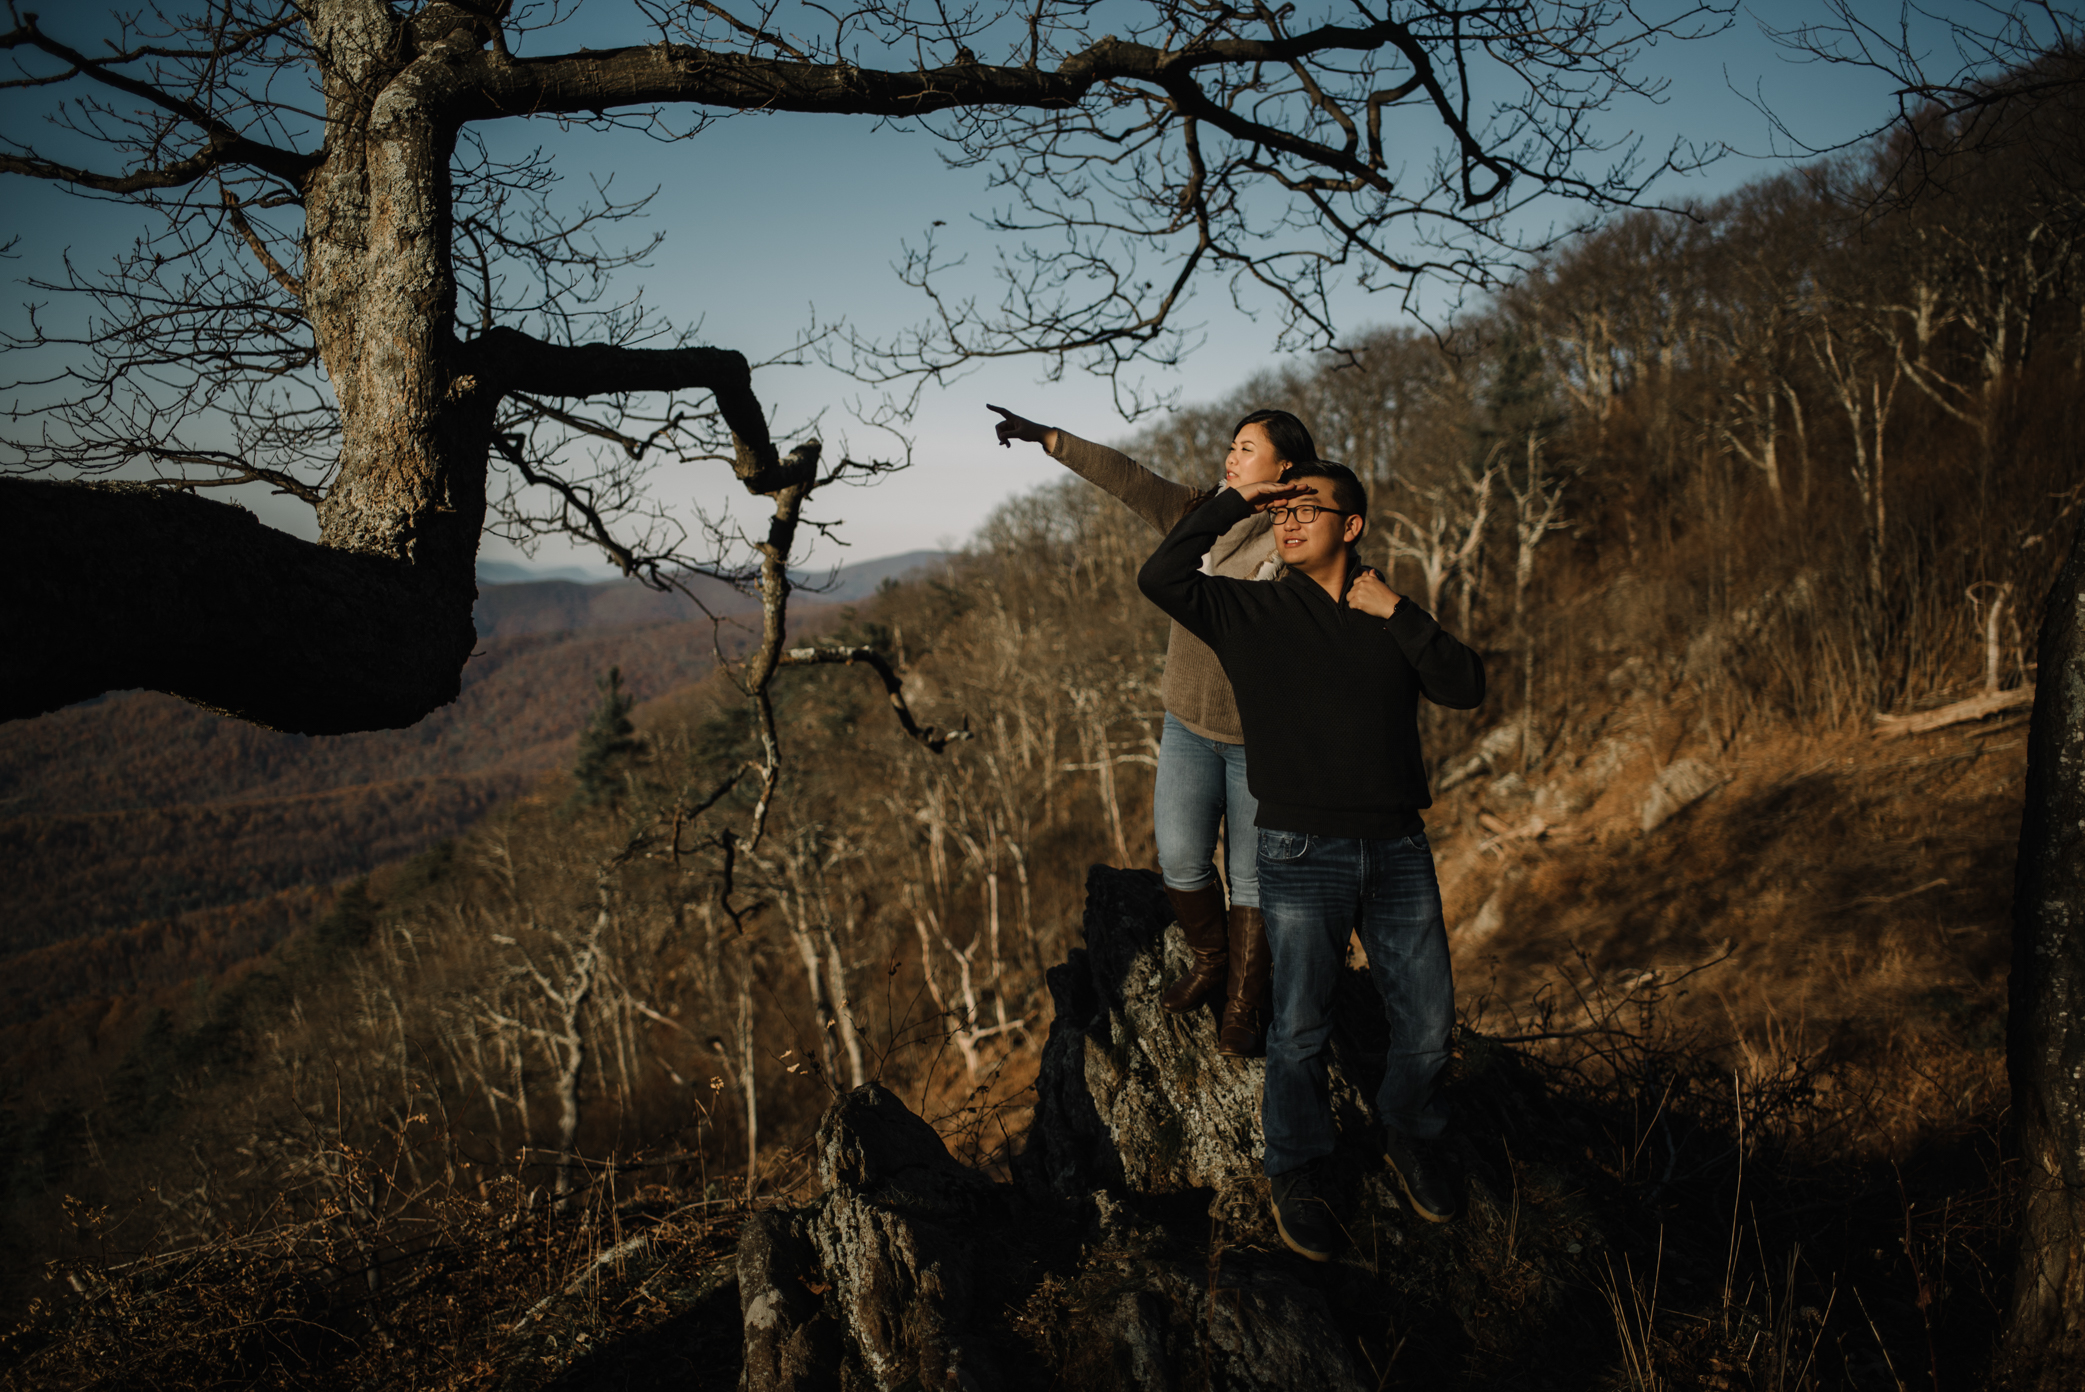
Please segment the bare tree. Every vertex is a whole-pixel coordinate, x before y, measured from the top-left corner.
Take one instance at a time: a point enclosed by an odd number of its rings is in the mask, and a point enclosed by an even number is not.
[[[1449,485],[1429,487],[1419,493],[1428,506],[1423,520],[1405,512],[1391,511],[1392,527],[1388,545],[1393,558],[1409,559],[1418,564],[1426,587],[1426,608],[1437,615],[1448,585],[1463,576],[1481,547],[1489,517],[1492,489],[1499,471],[1487,460],[1486,467]]]
[[[1619,397],[1642,384],[1652,388],[1652,442],[1669,464],[1677,451],[1675,377],[1691,364],[1703,340],[1701,255],[1705,217],[1691,208],[1684,217],[1648,210],[1622,215],[1595,233],[1545,259],[1502,298],[1503,329],[1535,343],[1571,403],[1593,422],[1607,422]]]
[[[1887,548],[1887,493],[1888,427],[1905,370],[1891,328],[1867,307],[1821,296],[1811,309],[1811,352],[1846,420],[1850,439],[1849,467],[1862,511],[1861,524],[1865,540],[1868,602],[1879,612],[1885,590],[1884,566]]]
[[[485,993],[472,1002],[473,1012],[515,1043],[531,1042],[545,1055],[557,1110],[551,1148],[556,1158],[553,1192],[562,1200],[575,1189],[582,1119],[582,1086],[588,1065],[601,1072],[602,1035],[612,1029],[615,1010],[598,989],[605,971],[613,909],[608,870],[597,872],[594,905],[565,924],[571,912],[516,902],[526,921],[489,926],[488,940],[512,954],[502,970],[485,983]],[[526,1087],[518,1087],[517,1098],[526,1096]],[[516,1048],[517,1070],[523,1050]]]
[[[1886,119],[1835,144],[1816,143],[1767,110],[1780,138],[1796,150],[1817,156],[1866,146],[1885,136],[1882,193],[1875,210],[1921,199],[1946,180],[1942,172],[1953,157],[1969,149],[1988,151],[2034,138],[2020,123],[2039,112],[2063,108],[2085,85],[2085,69],[2078,64],[2085,19],[2076,7],[2051,0],[1983,0],[1950,13],[1902,3],[1894,15],[1847,0],[1821,0],[1818,19],[1768,34],[1803,60],[1873,73],[1887,82],[1898,105]]]
[[[641,254],[598,242],[639,200],[562,203],[542,157],[505,158],[483,132],[533,118],[691,138],[720,112],[761,109],[916,121],[995,174],[1009,201],[993,225],[1037,242],[1007,256],[1006,296],[992,312],[945,293],[934,248],[917,249],[906,272],[932,293],[933,320],[913,334],[827,345],[875,381],[915,383],[982,356],[1035,352],[1107,372],[1180,351],[1179,312],[1197,278],[1210,272],[1270,288],[1294,342],[1338,345],[1327,296],[1343,273],[1408,293],[1429,274],[1480,286],[1516,245],[1510,215],[1546,194],[1598,204],[1627,202],[1677,157],[1605,160],[1589,122],[1618,93],[1655,91],[1630,71],[1643,42],[1719,26],[1712,4],[1649,23],[1619,2],[1426,6],[1394,18],[1333,4],[1314,14],[1167,0],[1135,7],[1122,33],[1093,37],[1086,3],[957,9],[890,0],[848,10],[660,2],[628,47],[540,53],[554,24],[501,0],[236,0],[190,9],[165,1],[94,24],[72,14],[53,24],[10,8],[11,85],[52,95],[57,145],[0,145],[0,170],[134,208],[146,230],[134,254],[48,287],[88,297],[91,325],[75,337],[36,325],[22,341],[74,352],[39,423],[13,441],[11,473],[159,465],[157,485],[111,487],[5,480],[4,543],[23,582],[10,586],[6,716],[28,715],[118,687],[160,688],[260,723],[319,733],[408,724],[452,697],[471,644],[472,561],[484,526],[584,537],[650,584],[704,569],[760,586],[778,620],[805,501],[817,489],[888,465],[824,457],[819,440],[777,441],[741,352],[694,342],[616,292],[614,270]],[[749,553],[669,518],[642,485],[661,462],[721,461],[773,514]],[[196,490],[256,480],[315,507],[316,545],[267,530]],[[773,622],[744,679],[758,693],[780,658]],[[867,53],[912,54],[910,65],[871,67]]]
[[[1513,628],[1518,644],[1522,678],[1521,753],[1523,771],[1531,770],[1535,761],[1534,735],[1535,641],[1527,611],[1527,592],[1532,579],[1537,551],[1548,534],[1570,525],[1560,511],[1570,480],[1567,474],[1544,467],[1542,436],[1531,430],[1523,440],[1524,466],[1522,474],[1517,480],[1509,460],[1499,471],[1514,508],[1512,521],[1515,544]]]
[[[1813,269],[1823,241],[1816,227],[1824,200],[1813,182],[1798,175],[1785,175],[1731,197],[1706,213],[1720,232],[1704,251],[1713,261],[1702,278],[1704,338],[1720,357],[1720,398],[1711,423],[1714,437],[1762,477],[1778,512],[1786,512],[1784,441],[1793,434],[1800,471],[1798,498],[1808,495],[1807,426],[1800,383],[1804,341],[1799,286]]]
[[[840,941],[834,929],[830,875],[838,862],[861,856],[857,849],[831,840],[822,826],[800,828],[784,851],[779,896],[787,915],[787,924],[802,965],[819,1037],[821,1076],[837,1088],[842,1077],[838,1064],[840,1053],[845,1052],[848,1085],[858,1088],[867,1081],[864,1053],[852,1007]]]

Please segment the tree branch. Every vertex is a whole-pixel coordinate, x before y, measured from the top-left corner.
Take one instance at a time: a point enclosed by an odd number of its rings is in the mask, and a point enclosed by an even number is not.
[[[916,721],[903,694],[901,680],[883,656],[872,648],[823,648],[807,647],[788,650],[783,656],[780,665],[795,666],[860,663],[873,669],[881,680],[892,708],[906,734],[934,753],[941,753],[948,743],[974,738],[967,726],[945,731],[931,724],[923,726]]]
[[[304,297],[304,287],[279,261],[266,246],[245,216],[238,199],[229,189],[223,189],[220,194],[232,225],[246,243],[251,252],[278,285],[301,303]]]
[[[1228,39],[1197,43],[1176,52],[1105,37],[1067,58],[1054,74],[1031,66],[1007,67],[968,62],[906,72],[767,58],[666,44],[518,61],[492,51],[480,55],[483,73],[460,92],[456,114],[462,121],[559,112],[600,112],[608,107],[682,101],[729,108],[914,117],[960,108],[993,107],[1071,108],[1099,84],[1113,80],[1139,80],[1161,88],[1179,109],[1241,138],[1346,172],[1366,185],[1388,192],[1389,182],[1353,150],[1328,145],[1247,119],[1212,100],[1195,82],[1194,72],[1207,66],[1290,65],[1331,50],[1372,51],[1390,44],[1424,66],[1425,47],[1402,23],[1383,21],[1365,28],[1330,26],[1269,40]],[[1425,85],[1464,151],[1499,178],[1487,198],[1503,189],[1507,174],[1483,154],[1452,104],[1425,66]]]
[[[605,344],[561,345],[546,342],[512,328],[492,328],[465,346],[469,361],[496,390],[552,397],[588,397],[644,391],[710,390],[734,439],[734,472],[754,495],[771,495],[793,484],[811,481],[778,457],[765,414],[751,387],[750,366],[742,353],[718,348],[636,349]]]
[[[181,187],[196,182],[217,169],[239,162],[228,147],[213,143],[194,155],[169,165],[141,170],[125,175],[109,175],[60,164],[31,155],[17,155],[0,152],[0,172],[74,184],[102,192],[126,194],[152,189]]]
[[[30,717],[117,689],[163,690],[210,709],[277,729],[320,735],[409,725],[457,696],[462,668],[475,644],[471,585],[444,585],[431,568],[320,546],[264,526],[246,510],[145,483],[89,484],[0,478],[0,550],[15,568],[0,607],[0,720]]]
[[[0,51],[29,46],[68,63],[76,74],[136,97],[203,131],[208,137],[205,147],[195,155],[159,170],[145,170],[129,176],[96,176],[33,157],[0,156],[0,171],[80,183],[109,192],[131,192],[141,188],[178,186],[226,164],[242,164],[271,173],[300,189],[307,174],[318,167],[324,157],[285,150],[249,138],[203,107],[109,68],[110,60],[94,60],[41,32],[32,13],[14,30],[0,36]]]

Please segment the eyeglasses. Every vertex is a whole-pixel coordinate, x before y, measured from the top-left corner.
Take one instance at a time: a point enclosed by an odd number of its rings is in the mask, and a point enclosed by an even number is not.
[[[1286,523],[1292,519],[1299,524],[1308,525],[1315,522],[1319,514],[1324,513],[1342,517],[1350,514],[1341,510],[1320,504],[1306,503],[1293,506],[1274,506],[1267,511],[1277,524]]]

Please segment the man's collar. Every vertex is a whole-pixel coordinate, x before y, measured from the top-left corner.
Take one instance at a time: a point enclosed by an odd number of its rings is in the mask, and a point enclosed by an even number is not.
[[[1329,592],[1315,579],[1294,565],[1287,565],[1281,579],[1286,583],[1302,583],[1329,601],[1333,599]],[[1348,555],[1345,576],[1340,596],[1335,603],[1344,605],[1348,594],[1364,567],[1357,562],[1350,549]]]

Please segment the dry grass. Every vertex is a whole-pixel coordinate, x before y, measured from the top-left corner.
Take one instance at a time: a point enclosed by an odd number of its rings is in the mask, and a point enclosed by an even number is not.
[[[1759,737],[1719,747],[1666,713],[1646,713],[1631,758],[1563,757],[1552,766],[1550,791],[1475,785],[1446,798],[1433,819],[1467,1011],[1486,1035],[1517,1040],[1598,1132],[1586,1152],[1626,1198],[1632,1240],[1586,1273],[1609,1330],[1602,1386],[1648,1388],[1877,1388],[1978,1385],[1987,1374],[2004,1289],[2010,1177],[1999,1146],[2006,1095],[2003,1030],[2013,854],[2025,757],[2017,720],[1938,732],[1915,739]],[[1657,770],[1685,756],[1710,764],[1722,781],[1716,791],[1648,834],[1638,818]],[[1579,809],[1517,837],[1537,800]]]
[[[585,1366],[638,1353],[647,1375],[625,1386],[686,1385],[690,1372],[737,1362],[739,1329],[731,1259],[742,1205],[732,1198],[703,1199],[656,1188],[617,1204],[605,1201],[611,1186],[598,1185],[564,1213],[538,1192],[507,1184],[481,1196],[431,1196],[409,1216],[374,1217],[333,1206],[299,1214],[286,1202],[271,1221],[201,1243],[123,1253],[118,1225],[103,1213],[78,1214],[91,1254],[51,1264],[50,1294],[6,1340],[9,1363],[0,1387],[48,1389],[334,1388],[517,1389],[586,1384]]]

